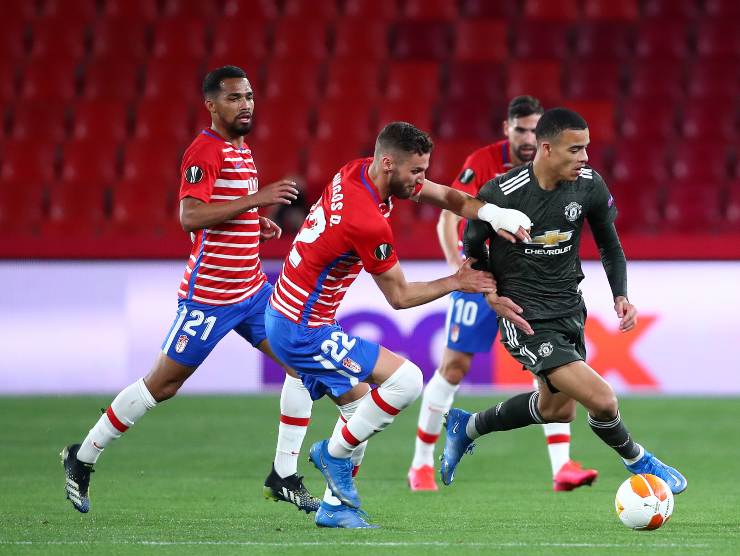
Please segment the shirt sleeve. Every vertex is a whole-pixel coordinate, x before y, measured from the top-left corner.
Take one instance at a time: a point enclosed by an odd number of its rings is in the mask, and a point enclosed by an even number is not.
[[[483,183],[492,176],[486,176],[485,170],[482,166],[481,159],[479,155],[479,150],[468,156],[460,172],[452,184],[451,187],[475,196]]]
[[[199,145],[186,151],[182,159],[179,197],[180,201],[186,197],[193,197],[206,203],[210,202],[214,184],[220,172],[221,164],[221,153],[215,149],[209,148],[205,145]]]
[[[350,240],[354,251],[361,260],[366,271],[372,274],[381,274],[391,269],[398,261],[397,255],[395,251],[394,240],[391,228],[387,220],[379,214],[377,218],[373,218],[371,222],[364,222],[362,227],[354,226],[350,235]]]
[[[590,224],[597,226],[614,222],[617,215],[617,210],[615,202],[604,181],[598,174],[594,173],[593,180],[593,186],[589,200],[589,204],[586,215]]]

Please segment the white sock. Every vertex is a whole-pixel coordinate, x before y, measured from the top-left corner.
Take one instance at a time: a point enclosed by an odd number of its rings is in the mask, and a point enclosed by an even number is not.
[[[349,419],[353,416],[357,408],[364,399],[368,397],[368,393],[360,399],[338,407],[340,415],[336,422],[333,434],[341,434],[341,430]],[[352,476],[355,477],[362,462],[367,444],[367,440],[358,445],[352,453],[351,458],[354,467]],[[331,505],[340,505],[341,501],[333,495],[331,491],[327,486],[324,494],[323,501]]]
[[[643,457],[645,452],[643,447],[641,445],[637,444],[639,448],[639,450],[638,455],[634,458],[628,459],[622,458],[624,462],[628,465],[632,465],[638,461]]]
[[[434,448],[441,431],[444,415],[452,406],[454,397],[460,386],[449,383],[437,370],[424,389],[422,401],[419,415],[414,457],[412,463],[412,468],[418,468],[424,466],[434,466]]]
[[[277,474],[283,478],[297,473],[298,459],[303,441],[305,437],[311,414],[313,402],[308,391],[300,379],[286,375],[281,392],[280,405],[280,419],[274,467]]]
[[[107,445],[113,440],[119,438],[128,428],[132,426],[150,409],[156,406],[156,402],[147,388],[142,378],[130,385],[120,392],[83,441],[76,457],[81,461],[94,464]]]
[[[477,413],[476,414],[472,414],[468,421],[466,425],[466,435],[471,439],[475,439],[480,437],[481,435],[475,426],[475,422]]]
[[[346,458],[350,457],[355,448],[370,437],[386,428],[400,411],[415,401],[421,393],[423,386],[423,378],[420,369],[407,359],[380,387],[371,391],[369,396],[365,396],[362,400],[354,414],[340,431],[333,434],[329,441],[328,452],[334,457]]]
[[[570,444],[571,430],[570,423],[547,423],[542,425],[546,438],[553,478],[557,473],[570,459]]]

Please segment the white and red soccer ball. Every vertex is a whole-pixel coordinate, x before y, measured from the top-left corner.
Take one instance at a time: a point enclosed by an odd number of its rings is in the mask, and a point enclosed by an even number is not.
[[[625,526],[637,530],[655,530],[667,522],[673,512],[674,504],[673,494],[667,484],[657,476],[650,474],[639,474],[632,476],[621,484],[617,492],[615,500],[615,505],[618,516]]]

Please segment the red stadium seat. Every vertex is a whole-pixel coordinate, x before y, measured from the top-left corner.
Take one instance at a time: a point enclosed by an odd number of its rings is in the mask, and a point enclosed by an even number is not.
[[[13,122],[11,137],[17,140],[29,140],[37,138],[39,134],[39,129],[43,129],[43,133],[45,138],[56,143],[64,140],[66,136],[67,122],[70,110],[65,102],[52,100],[41,103],[33,103],[19,102],[12,108]]]
[[[436,137],[449,140],[457,139],[464,140],[474,140],[482,144],[500,131],[493,129],[490,103],[484,100],[453,103],[443,102],[440,108]]]
[[[42,10],[41,17],[61,20],[65,20],[69,23],[85,22],[86,23],[92,22],[97,16],[98,9],[96,0],[75,0],[73,10],[71,10],[68,0],[45,0],[42,4]]]
[[[335,58],[368,61],[382,60],[388,57],[389,53],[387,36],[389,27],[385,22],[358,18],[347,18],[339,21],[335,27],[334,54]]]
[[[679,20],[671,20],[657,19],[645,21],[638,27],[635,38],[635,52],[638,58],[648,59],[660,64],[678,63],[688,58],[689,53],[688,38],[688,27],[685,21]]]
[[[287,141],[301,144],[309,138],[309,123],[312,110],[311,104],[299,101],[303,99],[289,98],[264,99],[255,105],[254,134],[261,140],[266,139],[275,140],[282,138]]]
[[[33,19],[38,15],[37,8],[37,3],[33,2],[6,2],[3,6],[3,18],[12,21],[18,21],[27,22]]]
[[[541,61],[515,61],[508,65],[508,75],[505,87],[509,98],[520,95],[531,95],[540,99],[544,106],[554,106],[560,104],[561,98],[561,68],[559,62]]]
[[[614,20],[635,21],[639,15],[639,10],[637,0],[622,0],[618,2],[611,0],[584,0],[583,13],[587,19]]]
[[[734,102],[740,95],[740,59],[735,60],[729,59],[710,59],[708,60],[699,60],[691,66],[688,73],[687,92],[692,102],[699,101],[726,101]]]
[[[662,222],[662,209],[663,205],[662,192],[657,183],[642,180],[624,182],[614,181],[609,185],[618,213],[616,224],[618,232],[622,233],[626,232],[645,233],[657,232]]]
[[[500,62],[506,60],[508,56],[507,31],[506,22],[502,20],[490,19],[492,20],[460,20],[455,25],[455,38],[453,56],[455,60],[465,62]]]
[[[142,188],[160,188],[168,190],[176,190],[179,186],[179,168],[183,150],[174,143],[167,143],[154,138],[150,139],[135,139],[130,141],[124,146],[123,161],[123,173],[124,179],[131,182],[140,181]]]
[[[195,18],[203,20],[210,20],[222,17],[223,13],[223,2],[219,0],[208,2],[200,0],[165,0],[164,4],[163,15],[167,17],[173,17],[178,18],[182,17],[191,18]]]
[[[306,158],[306,180],[310,198],[317,196],[323,187],[330,182],[338,170],[345,164],[353,159],[360,158],[361,154],[356,145],[329,140],[325,141],[310,141],[307,147]]]
[[[645,60],[630,68],[628,90],[629,96],[639,98],[650,98],[656,102],[671,103],[683,95],[682,85],[684,68],[681,64],[661,64],[654,60]]]
[[[447,185],[451,185],[461,172],[466,158],[474,151],[484,145],[478,141],[454,140],[436,140],[434,148],[430,160],[430,166],[427,172],[429,179]]]
[[[21,21],[8,22],[0,23],[0,60],[6,63],[18,60],[26,54],[26,47],[24,43],[24,39],[27,25]]]
[[[111,218],[106,222],[105,233],[113,237],[134,236],[145,236],[156,237],[162,233],[167,221],[172,218],[172,202],[171,195],[172,189],[165,187],[165,184],[150,180],[136,180],[123,180],[116,183],[113,189]]]
[[[603,101],[595,100],[593,101],[581,101],[577,102],[567,101],[565,105],[569,108],[579,113],[586,121],[589,127],[591,141],[610,142],[614,140],[615,136],[615,111],[614,104],[610,101]]]
[[[120,64],[133,61],[142,62],[148,55],[147,24],[140,20],[125,18],[108,18],[95,25],[92,34],[92,56],[96,59],[104,59]]]
[[[642,13],[643,17],[672,20],[679,19],[692,19],[699,15],[699,10],[695,0],[644,0]]]
[[[720,201],[720,188],[715,184],[705,184],[701,182],[681,183],[672,182],[667,189],[667,195],[664,211],[664,226],[667,231],[680,231],[680,233],[705,233],[719,230],[722,220],[722,215]]]
[[[226,18],[217,21],[212,25],[213,41],[211,52],[211,57],[233,59],[237,51],[239,58],[245,58],[251,61],[250,67],[255,63],[267,58],[269,53],[268,48],[269,25],[260,20],[246,20]],[[217,66],[209,65],[208,70]],[[250,68],[242,68],[246,70]]]
[[[187,102],[167,99],[145,99],[137,106],[134,133],[134,137],[138,139],[156,140],[168,143],[181,144],[191,138],[193,126],[193,106]]]
[[[620,127],[620,133],[623,138],[628,140],[639,139],[656,142],[664,142],[676,135],[675,116],[675,107],[672,103],[656,102],[651,99],[644,101],[629,98],[624,102],[617,121]]]
[[[288,18],[282,18],[275,24],[273,52],[276,59],[292,59],[299,55],[302,60],[309,60],[322,61],[327,55],[327,28],[326,21],[322,19]]]
[[[15,61],[9,58],[0,57],[0,101],[4,105],[12,100],[16,99],[18,94],[17,85],[19,74],[19,69]]]
[[[594,137],[589,144],[587,148],[588,164],[598,172],[601,176],[609,176],[611,168],[611,148],[612,142],[600,140],[598,137]]]
[[[671,168],[673,177],[682,181],[691,181],[709,183],[723,183],[729,178],[728,155],[728,150],[725,145],[717,142],[708,143],[703,140],[685,141],[679,143],[673,148]]]
[[[736,116],[735,97],[722,101],[718,98],[709,98],[702,102],[693,101],[685,104],[679,119],[680,127],[683,137],[690,140],[702,140],[708,143],[725,142],[737,142],[739,133],[736,126],[737,120]]]
[[[82,185],[86,187],[91,184],[97,187],[101,187],[112,182],[117,176],[118,145],[111,142],[100,141],[99,139],[88,139],[77,141],[70,141],[63,145],[62,152],[62,162],[61,183],[75,186]]]
[[[224,7],[224,13],[226,17],[244,21],[251,21],[258,20],[263,21],[275,19],[278,15],[277,3],[273,0],[251,0],[247,3],[242,0],[227,0]]]
[[[394,0],[346,0],[344,8],[344,15],[355,18],[362,18],[371,21],[375,20],[380,21],[388,21],[398,18],[398,3]]]
[[[708,15],[712,17],[733,19],[737,20],[740,16],[740,5],[733,0],[705,0],[705,10]]]
[[[318,17],[328,20],[335,19],[338,15],[338,8],[336,0],[312,0],[310,3],[303,0],[286,0],[283,9],[283,16],[309,18]]]
[[[472,18],[503,18],[511,20],[516,18],[519,14],[517,12],[519,2],[493,2],[490,0],[463,0],[461,12],[465,17]]]
[[[568,25],[563,23],[544,21],[524,21],[517,25],[514,35],[513,50],[513,56],[524,59],[557,59],[564,58],[568,51]]]
[[[37,234],[43,218],[43,204],[45,188],[43,182],[22,179],[0,181],[0,225],[6,237],[16,238],[27,237]]]
[[[664,150],[662,145],[657,145],[651,141],[635,139],[615,145],[613,158],[612,173],[615,180],[635,184],[635,188],[642,183],[664,183],[668,176]]]
[[[432,127],[432,104],[419,98],[409,98],[411,99],[391,100],[381,102],[378,108],[378,130],[389,123],[395,121],[405,121],[414,125],[418,128],[429,133]]]
[[[105,219],[104,208],[104,190],[96,182],[86,183],[80,182],[75,184],[56,184],[50,188],[48,217],[41,225],[42,236],[53,238],[72,237],[77,238],[95,238],[100,234]]]
[[[265,82],[266,86],[262,87],[266,98],[281,98],[287,100],[295,97],[297,88],[299,88],[304,101],[315,101],[319,96],[319,76],[321,72],[321,64],[312,60],[287,59],[272,61],[267,67],[267,78]]]
[[[720,19],[716,20],[708,19],[704,19],[698,26],[696,32],[696,50],[700,57],[707,58],[729,59],[734,60],[740,57],[740,34],[737,33],[737,20]]]
[[[304,144],[291,136],[285,137],[275,137],[265,140],[250,141],[250,145],[258,172],[259,181],[263,186],[284,178],[304,175],[302,159]]]
[[[5,181],[27,180],[31,182],[48,182],[53,178],[57,147],[55,143],[46,137],[38,138],[38,136],[31,140],[5,140],[0,147],[0,157],[1,163],[0,177]]]
[[[179,60],[175,62],[162,59],[153,60],[148,64],[144,78],[144,85],[143,98],[170,98],[173,93],[173,85],[177,88],[177,96],[194,104],[201,102],[201,95],[202,77],[198,61]],[[175,85],[172,76],[176,76]]]
[[[104,4],[104,15],[107,17],[122,17],[127,19],[150,23],[157,17],[158,13],[157,0],[108,0]]]
[[[95,100],[79,102],[75,107],[72,131],[72,138],[78,140],[94,140],[119,142],[124,140],[128,133],[129,110],[126,102],[112,100]]]
[[[504,66],[493,63],[463,62],[451,65],[447,77],[447,94],[450,99],[458,101],[473,99],[485,99],[495,104],[500,104],[507,101],[502,85],[505,81]]]
[[[435,99],[439,96],[439,65],[434,62],[393,62],[388,65],[386,95],[391,101],[404,98]]]
[[[550,21],[573,22],[577,21],[580,17],[579,0],[563,0],[559,2],[554,2],[547,0],[525,0],[523,13],[525,18]]]
[[[342,99],[361,99],[372,101],[378,100],[380,94],[380,76],[381,64],[364,63],[360,72],[356,60],[345,60],[333,61],[328,68],[325,98],[333,102]]]
[[[431,21],[405,21],[395,25],[393,33],[393,57],[399,60],[428,60],[432,59],[439,60],[445,59],[449,55],[451,44],[451,30],[449,24]]]
[[[20,98],[24,100],[42,101],[47,100],[61,100],[68,101],[76,96],[78,72],[78,64],[77,60],[67,58],[55,57],[53,65],[45,60],[37,60],[34,64],[26,64],[21,83],[21,91]]]
[[[600,61],[589,62],[585,61],[577,61],[568,66],[564,81],[567,98],[575,100],[602,99],[614,99],[620,95],[621,83],[621,72],[622,66],[616,62]]]
[[[132,101],[139,93],[139,75],[142,67],[134,60],[129,58],[110,57],[112,58],[99,58],[92,61],[85,70],[84,83],[82,97],[89,100],[109,100]]]
[[[370,120],[373,104],[368,97],[358,96],[351,96],[343,98],[338,98],[329,102],[321,103],[318,107],[316,119],[317,124],[316,133],[316,138],[322,140],[328,140],[332,139],[338,142],[346,141],[355,144],[367,146],[375,139],[374,133],[376,130],[370,128]]]
[[[157,59],[194,61],[199,62],[203,60],[207,54],[206,43],[206,22],[202,19],[181,17],[160,20],[155,27],[152,51],[153,57]],[[187,40],[182,39],[187,36]]]
[[[595,21],[580,24],[574,35],[574,53],[577,58],[595,62],[606,61],[619,61],[627,59],[632,54],[634,38],[634,27],[628,23],[605,21]]]
[[[454,0],[406,0],[402,13],[403,19],[416,20],[453,21],[458,18],[457,2]]]

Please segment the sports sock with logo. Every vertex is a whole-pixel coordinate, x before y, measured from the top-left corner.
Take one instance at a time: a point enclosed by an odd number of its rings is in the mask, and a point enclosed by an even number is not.
[[[300,379],[286,375],[281,392],[280,403],[280,419],[274,466],[276,473],[283,478],[297,473],[298,459],[303,441],[305,437],[310,420],[313,402],[308,391]]]
[[[510,430],[538,423],[542,425],[543,419],[539,412],[538,407],[539,392],[536,391],[517,395],[486,410],[475,414],[470,420],[466,429],[469,437],[473,438],[493,432]],[[471,432],[477,432],[477,436],[471,436]]]
[[[588,422],[591,428],[599,438],[618,453],[623,459],[634,459],[640,452],[641,447],[632,440],[628,431],[622,422],[620,414],[618,410],[616,417],[607,421],[598,420],[589,414],[588,417]]]

